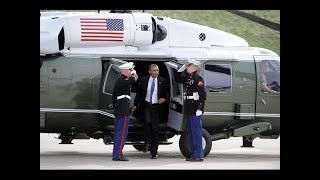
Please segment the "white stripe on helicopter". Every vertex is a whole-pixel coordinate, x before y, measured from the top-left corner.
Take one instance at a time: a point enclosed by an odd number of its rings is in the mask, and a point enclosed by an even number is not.
[[[261,117],[280,117],[280,114],[276,114],[258,113],[243,113],[225,112],[204,112],[203,116],[204,115],[213,116],[211,115],[220,116],[239,116],[254,117],[252,116]],[[112,114],[104,111],[99,110],[81,109],[66,109],[48,108],[40,108],[40,111],[43,112],[72,112],[91,113],[96,113],[108,116],[114,118],[116,117]]]

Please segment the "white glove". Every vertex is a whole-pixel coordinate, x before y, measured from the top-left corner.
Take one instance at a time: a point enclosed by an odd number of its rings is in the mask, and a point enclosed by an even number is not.
[[[131,75],[132,73],[132,77],[133,76],[137,74],[135,70],[132,70]]]
[[[135,79],[136,82],[138,78],[138,76],[135,70],[132,70],[131,74]]]
[[[183,72],[186,68],[186,66],[184,65],[181,67],[180,68],[177,72]]]
[[[201,110],[197,110],[196,112],[196,116],[198,116],[202,115],[202,111]]]

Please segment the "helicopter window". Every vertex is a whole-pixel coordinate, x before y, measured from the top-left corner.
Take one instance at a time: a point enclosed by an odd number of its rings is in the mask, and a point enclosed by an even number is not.
[[[174,78],[172,76],[172,91],[173,89],[172,94],[173,97],[177,97],[181,98],[181,90],[179,84],[175,82]],[[172,69],[172,74],[177,74],[177,70],[176,69]]]
[[[217,92],[230,93],[231,91],[231,69],[231,65],[227,64],[206,64],[205,67],[205,77],[206,91],[209,92]]]
[[[114,87],[114,85],[116,81],[120,76],[119,68],[116,65],[112,64],[109,68],[106,76],[104,84],[103,93],[106,94],[112,95]]]
[[[262,60],[260,64],[260,75],[261,87],[261,91],[264,93],[280,93],[280,63],[279,61],[271,60]]]

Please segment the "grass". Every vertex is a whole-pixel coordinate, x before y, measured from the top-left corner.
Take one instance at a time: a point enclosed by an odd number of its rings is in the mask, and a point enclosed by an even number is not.
[[[145,10],[145,12],[150,13],[157,16],[163,16],[186,21],[207,26],[234,34],[243,38],[248,42],[250,46],[255,47],[259,47],[269,49],[275,52],[280,56],[280,32],[271,29],[246,19],[222,10]],[[279,23],[280,21],[280,11],[270,10],[271,11],[263,10],[259,10],[255,11],[251,10],[248,13],[264,18],[271,21]]]
[[[242,10],[242,11],[259,17],[270,21],[276,23],[280,24],[280,10]]]

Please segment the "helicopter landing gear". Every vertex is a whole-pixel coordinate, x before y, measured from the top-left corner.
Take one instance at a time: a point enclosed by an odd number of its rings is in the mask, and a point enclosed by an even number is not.
[[[243,141],[243,146],[240,147],[255,147],[253,146],[252,145],[254,138],[250,136],[248,137],[244,136],[242,137]]]
[[[72,141],[73,140],[75,136],[74,135],[64,134],[60,134],[59,139],[61,139],[61,143],[58,144],[73,144]]]

